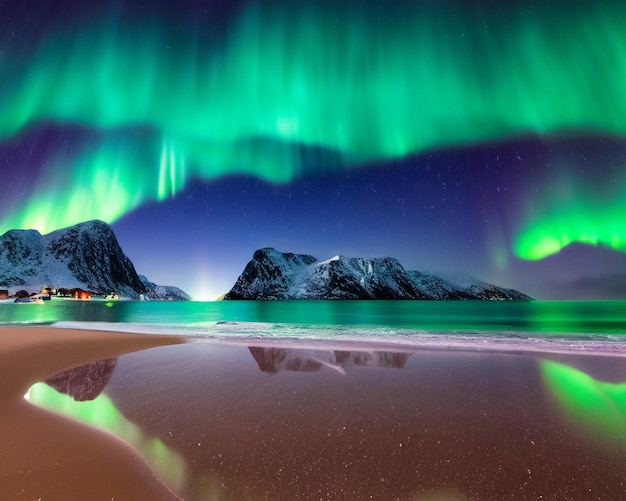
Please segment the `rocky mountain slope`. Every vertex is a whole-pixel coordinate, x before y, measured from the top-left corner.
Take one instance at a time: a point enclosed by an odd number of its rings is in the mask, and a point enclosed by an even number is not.
[[[104,222],[95,220],[82,223],[44,235],[35,230],[10,230],[0,237],[0,287],[14,292],[19,289],[37,291],[43,286],[59,288],[80,288],[94,292],[103,293],[115,292],[121,296],[136,299],[142,295],[149,299],[177,299],[186,300],[190,297],[179,289],[158,286],[139,276],[130,260],[123,252],[112,229]]]
[[[479,281],[465,275],[454,277],[444,277],[417,271],[406,271],[396,259],[391,257],[367,259],[338,256],[325,261],[318,261],[314,256],[279,252],[272,248],[263,248],[256,251],[233,287],[225,296],[225,300],[340,299],[401,299],[434,300],[531,300],[532,298],[518,291]]]

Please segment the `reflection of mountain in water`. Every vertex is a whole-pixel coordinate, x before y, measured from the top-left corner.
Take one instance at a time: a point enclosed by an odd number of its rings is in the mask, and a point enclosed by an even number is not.
[[[283,348],[249,347],[249,351],[257,363],[261,371],[269,373],[277,373],[282,371],[315,372],[325,366],[343,373],[350,367],[357,366],[370,366],[388,368],[403,368],[410,355],[409,353],[376,351],[372,352],[358,351],[322,350],[307,350]]]
[[[46,383],[58,391],[72,397],[77,401],[85,401],[95,399],[105,388],[113,372],[117,362],[117,358],[112,358],[77,367],[57,374],[45,380]]]
[[[409,353],[395,352],[361,352],[339,351],[334,351],[335,356],[337,363],[341,364],[344,368],[349,365],[366,366],[373,366],[387,368],[394,368],[403,369],[409,357]]]

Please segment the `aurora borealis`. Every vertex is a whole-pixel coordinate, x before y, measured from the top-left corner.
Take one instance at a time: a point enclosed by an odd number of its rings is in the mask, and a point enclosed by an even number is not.
[[[230,287],[255,248],[268,245],[328,257],[335,254],[396,256],[408,268],[463,271],[540,296],[557,297],[574,281],[601,284],[605,276],[622,281],[609,293],[598,284],[588,295],[617,297],[626,295],[626,167],[626,93],[626,6],[620,1],[566,3],[467,1],[440,2],[304,1],[107,1],[96,5],[75,0],[0,2],[0,157],[4,186],[0,209],[0,229],[35,228],[44,233],[95,217],[113,224],[121,244],[138,269],[154,280],[177,284],[195,295],[208,282],[214,296]],[[174,254],[191,269],[185,272],[160,265]]]

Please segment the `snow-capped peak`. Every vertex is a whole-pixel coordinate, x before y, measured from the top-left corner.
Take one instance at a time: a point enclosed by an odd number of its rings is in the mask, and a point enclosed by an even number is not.
[[[526,300],[531,298],[516,291],[505,289],[470,278],[464,280],[467,284],[460,284],[429,273],[406,271],[396,259],[391,257],[375,258],[349,258],[339,255],[320,262],[311,255],[284,253],[272,248],[257,250],[229,293],[225,294],[225,299],[513,299]]]

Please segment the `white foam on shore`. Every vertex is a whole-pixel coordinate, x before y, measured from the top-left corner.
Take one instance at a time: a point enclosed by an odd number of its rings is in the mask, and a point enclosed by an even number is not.
[[[355,350],[360,346],[369,349],[392,349],[400,351],[422,349],[522,353],[560,353],[588,355],[626,356],[626,336],[601,334],[559,333],[543,333],[512,331],[448,331],[442,332],[374,327],[300,325],[251,322],[204,322],[180,325],[128,323],[62,321],[51,324],[50,327],[151,334],[179,335],[193,342],[212,341],[250,346],[287,346],[306,348],[313,348],[347,346]]]

